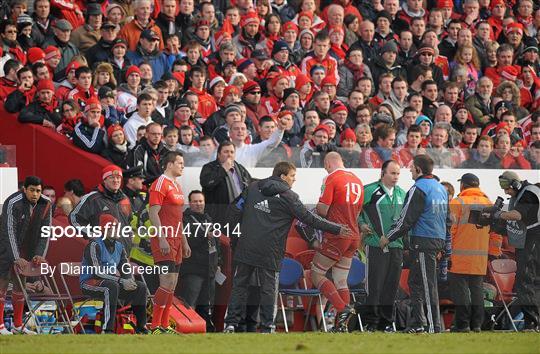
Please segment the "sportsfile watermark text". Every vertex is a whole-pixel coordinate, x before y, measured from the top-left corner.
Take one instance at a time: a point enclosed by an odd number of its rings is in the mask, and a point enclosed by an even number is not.
[[[229,237],[238,237],[241,235],[239,223],[232,226],[228,224],[223,225],[216,223],[187,223],[183,227],[165,226],[138,226],[135,233],[130,225],[107,224],[104,226],[93,226],[89,225],[83,226],[43,226],[41,229],[41,237],[56,240],[65,237],[69,238],[80,237],[84,237],[102,239],[109,237],[114,238],[131,238],[135,235],[142,237],[163,237],[167,238],[188,237],[196,237],[203,235],[210,237],[218,238],[222,236]]]

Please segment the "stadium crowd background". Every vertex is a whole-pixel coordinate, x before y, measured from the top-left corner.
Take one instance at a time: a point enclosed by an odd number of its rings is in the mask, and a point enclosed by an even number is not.
[[[2,3],[0,97],[7,112],[18,113],[19,122],[42,125],[67,136],[81,149],[101,155],[125,170],[141,165],[145,186],[149,187],[163,172],[160,160],[169,150],[182,151],[187,166],[205,166],[219,158],[217,147],[232,147],[236,163],[244,167],[273,167],[277,161],[291,161],[298,167],[321,168],[327,152],[338,151],[347,167],[380,168],[389,158],[408,168],[416,155],[426,153],[434,160],[436,168],[465,168],[538,169],[540,162],[540,64],[538,54],[540,10],[532,0],[404,1],[393,0],[365,2],[335,1],[225,1],[162,0],[108,1],[16,0]],[[56,210],[64,218],[80,199],[81,186],[69,180],[66,191],[73,197]],[[219,206],[220,202],[206,199],[207,204]]]

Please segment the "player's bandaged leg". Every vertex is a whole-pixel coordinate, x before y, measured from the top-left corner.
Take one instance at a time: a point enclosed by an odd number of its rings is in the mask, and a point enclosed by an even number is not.
[[[24,297],[22,293],[23,292],[16,292],[15,289],[12,293],[13,311],[13,316],[14,326],[17,327],[21,327],[23,324],[24,302]]]
[[[342,300],[347,304],[350,302],[350,293],[348,287],[347,280],[352,260],[351,258],[341,258],[339,262],[335,264],[332,268],[332,277],[333,281]]]
[[[334,284],[326,276],[327,271],[337,262],[319,253],[317,253],[314,257],[311,270],[311,274],[313,283],[332,304],[338,312],[342,312],[348,303],[343,301]]]
[[[174,293],[170,292],[168,296],[166,305],[163,311],[161,319],[161,326],[166,329],[169,325],[170,308],[171,308],[174,296]]]
[[[169,297],[172,293],[172,292],[162,287],[159,287],[156,292],[154,296],[154,302],[152,320],[152,328],[155,328],[161,325],[163,313],[167,305]]]

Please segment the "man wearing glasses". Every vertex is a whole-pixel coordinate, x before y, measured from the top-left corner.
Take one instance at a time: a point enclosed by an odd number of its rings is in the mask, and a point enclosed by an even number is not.
[[[259,128],[259,122],[260,118],[266,115],[266,111],[262,105],[260,105],[261,97],[261,88],[257,82],[253,81],[249,81],[244,84],[243,88],[243,92],[242,101],[245,104],[246,110],[247,119],[251,119],[255,127]]]

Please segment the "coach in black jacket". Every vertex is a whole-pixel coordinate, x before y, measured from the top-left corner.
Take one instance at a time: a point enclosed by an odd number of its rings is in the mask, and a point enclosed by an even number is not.
[[[206,203],[206,207],[205,211],[209,214],[213,221],[222,225],[222,228],[228,223],[226,209],[251,181],[251,176],[245,167],[235,161],[235,146],[228,140],[221,143],[218,148],[216,160],[208,163],[202,167],[200,178],[200,182]],[[229,225],[229,231],[233,229],[237,225]]]
[[[41,237],[45,227],[51,226],[52,214],[51,200],[41,194],[42,190],[42,182],[38,177],[30,176],[25,179],[23,190],[15,193],[8,197],[4,202],[0,219],[0,319],[5,315],[3,309],[10,278],[10,274],[14,266],[19,269],[23,269],[30,262],[36,264],[45,262],[44,257],[47,251],[49,237]],[[13,285],[11,300],[13,306],[14,326],[11,332],[19,334],[37,334],[23,326],[23,316],[25,303],[21,289],[17,281],[12,281]],[[0,335],[11,334],[2,324],[0,330]]]
[[[296,174],[296,167],[288,162],[279,162],[274,168],[272,177],[250,184],[244,205],[241,226],[241,233],[234,257],[235,266],[232,292],[226,319],[226,332],[234,332],[239,322],[246,300],[249,285],[255,281],[260,288],[260,309],[261,329],[262,333],[271,333],[274,329],[274,308],[276,300],[278,278],[282,260],[284,256],[287,236],[292,223],[295,218],[317,229],[334,234],[346,234],[350,232],[347,227],[327,221],[311,213],[300,201],[298,195],[291,190]]]

